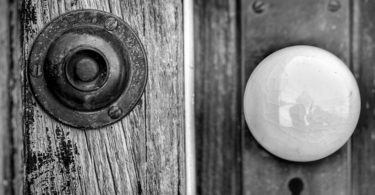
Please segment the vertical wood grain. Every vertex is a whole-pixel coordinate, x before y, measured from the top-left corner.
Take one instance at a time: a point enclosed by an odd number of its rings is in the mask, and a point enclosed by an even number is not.
[[[21,30],[21,16],[19,10],[21,6],[18,1],[10,1],[10,7],[9,9],[10,13],[10,28],[9,30],[11,35],[10,44],[10,50],[12,57],[10,64],[10,77],[9,81],[10,99],[9,105],[11,108],[10,131],[10,135],[7,139],[12,147],[11,150],[11,157],[9,157],[10,161],[11,179],[12,188],[10,192],[5,194],[22,194],[24,187],[24,169],[25,165],[23,159],[24,145],[23,132],[24,128],[23,117],[23,102],[24,98],[23,93],[23,74],[22,70],[23,68],[21,38],[22,33]]]
[[[1,110],[0,115],[0,136],[1,140],[0,151],[0,194],[21,194],[22,186],[22,166],[23,166],[21,158],[22,148],[22,130],[21,107],[21,102],[22,98],[21,93],[21,87],[20,68],[18,65],[19,58],[20,56],[18,18],[16,1],[1,1],[0,4],[0,106]]]
[[[195,92],[196,127],[197,183],[197,190],[198,194],[220,194],[224,195],[237,194],[241,194],[242,179],[241,160],[241,118],[242,114],[241,107],[241,69],[239,56],[240,52],[238,45],[239,35],[239,26],[238,22],[237,1],[229,0],[195,0],[194,2],[195,62]]]
[[[185,155],[184,138],[183,47],[182,16],[182,1],[139,1],[127,0],[123,1],[115,0],[102,1],[94,0],[59,0],[55,1],[39,0],[25,0],[22,7],[23,15],[23,44],[24,72],[26,72],[25,66],[30,47],[38,32],[52,19],[66,12],[78,9],[96,9],[110,12],[123,18],[136,32],[144,45],[148,59],[149,77],[145,92],[141,100],[131,113],[119,122],[109,127],[100,129],[83,131],[68,127],[57,122],[44,113],[34,99],[26,79],[24,88],[25,102],[25,162],[26,168],[25,193],[36,194],[50,193],[73,194],[185,194]]]
[[[9,9],[10,7],[8,1],[1,1],[0,4],[0,110],[1,108],[0,117],[0,136],[1,140],[0,151],[0,194],[4,194],[9,191],[7,189],[11,181],[7,180],[10,174],[7,170],[10,169],[8,161],[9,156],[9,152],[11,148],[9,141],[9,122],[10,118],[9,95],[9,89],[8,85],[9,77],[9,67],[11,58],[10,49],[10,38]]]
[[[371,1],[366,1],[354,0],[353,7],[353,68],[359,84],[362,102],[361,114],[359,122],[352,138],[352,185],[351,194],[356,195],[365,195],[373,194],[375,190],[375,156],[375,100],[375,68],[374,64],[375,58],[375,22],[374,18],[375,2]]]
[[[254,7],[254,1],[242,0],[241,32],[242,36],[242,61],[244,82],[242,83],[243,89],[252,71],[262,59],[276,50],[292,45],[303,44],[317,46],[332,52],[348,64],[350,49],[350,28],[349,0],[338,0],[340,6],[337,11],[329,11],[329,1],[323,0],[308,0],[304,1],[294,0],[262,0],[263,4]],[[253,138],[246,125],[243,122],[243,146],[244,194],[291,194],[288,188],[289,179],[296,177],[302,179],[304,187],[302,193],[315,195],[334,194],[341,195],[350,194],[350,144],[346,145],[337,152],[326,158],[318,161],[307,163],[295,163],[282,160],[265,151]]]

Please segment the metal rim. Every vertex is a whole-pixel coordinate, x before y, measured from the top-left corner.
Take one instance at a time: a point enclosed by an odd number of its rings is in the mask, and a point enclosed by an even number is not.
[[[146,53],[140,40],[130,26],[120,18],[109,13],[97,10],[79,10],[66,13],[53,20],[40,32],[33,45],[29,56],[27,73],[30,85],[36,100],[47,113],[57,120],[72,127],[83,129],[90,129],[103,127],[114,123],[128,114],[135,106],[140,99],[146,86],[147,78],[147,62]],[[87,111],[80,111],[69,108],[57,99],[47,86],[44,69],[46,56],[52,43],[65,32],[73,28],[81,27],[87,25],[102,28],[114,35],[120,40],[122,45],[129,55],[129,69],[130,71],[128,81],[125,88],[116,100],[106,107],[99,110]]]

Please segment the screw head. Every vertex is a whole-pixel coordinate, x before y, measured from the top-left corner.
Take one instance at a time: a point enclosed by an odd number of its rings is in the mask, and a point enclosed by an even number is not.
[[[117,26],[118,23],[116,19],[112,17],[108,18],[105,22],[105,28],[110,31],[114,30]]]
[[[42,72],[41,68],[43,68],[39,65],[34,64],[31,69],[31,75],[34,77],[38,77],[42,76]]]
[[[254,12],[259,14],[263,12],[264,12],[266,6],[264,2],[259,0],[255,0],[252,6],[252,7],[254,11]]]
[[[341,5],[339,1],[337,0],[331,0],[328,5],[328,10],[332,12],[334,12],[338,11],[341,7]]]
[[[112,119],[116,119],[119,118],[122,114],[123,113],[122,109],[117,106],[113,106],[108,110],[108,114]]]

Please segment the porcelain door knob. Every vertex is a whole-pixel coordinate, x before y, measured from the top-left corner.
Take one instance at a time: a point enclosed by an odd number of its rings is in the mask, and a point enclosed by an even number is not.
[[[352,73],[340,59],[328,51],[315,47],[302,45],[289,47],[277,51],[264,59],[255,69],[248,80],[244,96],[244,113],[247,124],[254,138],[268,151],[281,158],[292,161],[311,161],[323,158],[335,152],[345,144],[352,134],[358,121],[360,112],[360,95],[358,86]]]

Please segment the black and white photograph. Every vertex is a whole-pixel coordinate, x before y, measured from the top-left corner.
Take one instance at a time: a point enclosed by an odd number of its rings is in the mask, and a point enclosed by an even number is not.
[[[375,1],[367,0],[0,0],[0,195],[229,195],[375,195]]]

